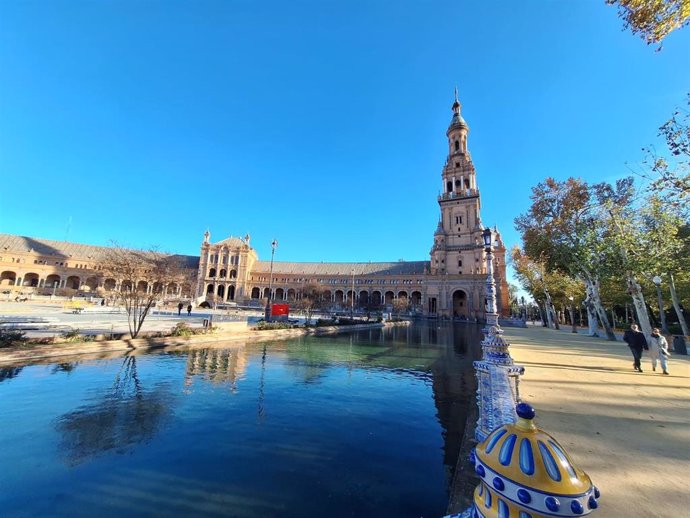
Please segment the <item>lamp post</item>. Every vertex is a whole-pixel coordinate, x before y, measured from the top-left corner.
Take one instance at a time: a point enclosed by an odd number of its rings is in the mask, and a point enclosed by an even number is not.
[[[486,255],[487,269],[486,292],[486,301],[485,316],[487,328],[494,326],[498,326],[498,317],[496,305],[496,292],[494,276],[492,242],[493,234],[490,228],[486,228],[482,234]]]
[[[273,266],[275,251],[278,245],[278,241],[274,239],[271,243],[272,253],[271,258],[269,280],[269,291],[265,311],[265,320],[270,322],[271,318],[271,310],[272,288]]]
[[[663,301],[662,297],[661,284],[662,280],[660,276],[656,275],[652,280],[656,286],[657,290],[658,302],[662,331],[665,335],[669,333],[667,326],[665,315],[663,307]]]
[[[524,371],[523,366],[515,365],[509,351],[509,344],[503,337],[503,332],[499,325],[497,309],[493,262],[493,231],[488,228],[483,231],[482,235],[487,264],[485,320],[487,324],[482,331],[484,338],[481,343],[482,351],[482,359],[474,362],[478,382],[477,397],[479,408],[479,418],[475,431],[475,438],[482,442],[490,433],[503,423],[512,423],[516,421],[515,404],[519,401],[518,378]]]
[[[354,308],[355,288],[355,272],[354,267],[351,271],[352,278],[352,282],[351,309],[351,316],[350,314],[351,321],[354,317]]]
[[[575,318],[574,305],[574,298],[572,295],[567,298],[570,302],[569,310],[572,328],[571,332],[573,333],[577,333]]]

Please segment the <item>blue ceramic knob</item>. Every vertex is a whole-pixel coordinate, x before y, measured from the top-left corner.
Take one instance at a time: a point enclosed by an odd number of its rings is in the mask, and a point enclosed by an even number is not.
[[[533,407],[529,404],[522,402],[524,403],[519,403],[516,407],[516,411],[517,415],[521,418],[528,419],[532,419],[535,417],[536,413]]]

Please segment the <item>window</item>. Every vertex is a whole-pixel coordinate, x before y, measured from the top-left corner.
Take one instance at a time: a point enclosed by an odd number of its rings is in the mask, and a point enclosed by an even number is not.
[[[456,216],[455,219],[456,224],[460,225],[461,223],[462,225],[462,216]]]
[[[456,152],[457,150],[458,152],[460,145],[458,140],[455,140],[454,144]]]
[[[458,261],[458,267],[462,267],[462,261],[460,258]]]

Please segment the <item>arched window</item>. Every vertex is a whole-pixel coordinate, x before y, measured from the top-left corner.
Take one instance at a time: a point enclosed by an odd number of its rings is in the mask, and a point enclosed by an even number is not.
[[[458,140],[456,139],[454,143],[455,149],[457,152],[460,148],[460,144]]]
[[[448,181],[446,185],[447,191],[448,192],[452,192],[453,190],[453,186],[452,181]]]
[[[211,268],[209,272],[209,277],[215,277],[216,275],[216,270],[215,268]]]

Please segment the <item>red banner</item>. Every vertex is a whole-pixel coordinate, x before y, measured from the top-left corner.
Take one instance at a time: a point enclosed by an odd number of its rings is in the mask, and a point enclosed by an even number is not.
[[[289,316],[289,305],[287,304],[273,304],[271,310],[271,315],[272,317],[279,316]]]

